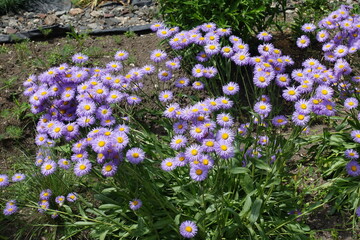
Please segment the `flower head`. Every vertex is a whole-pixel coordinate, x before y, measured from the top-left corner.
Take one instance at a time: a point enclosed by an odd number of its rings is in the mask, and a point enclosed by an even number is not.
[[[142,205],[142,201],[139,199],[134,199],[130,201],[129,204],[130,209],[134,210],[134,211],[139,209]]]
[[[0,174],[0,188],[3,187],[5,187],[9,185],[8,176],[4,174]]]
[[[18,182],[22,181],[26,178],[25,174],[19,173],[15,173],[12,178],[13,183],[14,182]]]
[[[141,163],[145,158],[145,153],[142,149],[138,148],[132,148],[128,150],[126,154],[126,157],[130,163],[135,164]]]
[[[180,234],[185,238],[193,238],[197,233],[198,229],[195,223],[191,221],[185,221],[181,223],[179,230],[180,230]]]
[[[347,173],[351,176],[356,177],[360,175],[360,164],[355,160],[353,160],[349,162],[346,166]]]

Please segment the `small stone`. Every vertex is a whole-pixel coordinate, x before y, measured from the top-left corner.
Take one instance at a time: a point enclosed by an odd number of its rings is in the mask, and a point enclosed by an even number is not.
[[[35,24],[40,22],[40,19],[35,19],[34,18],[33,23],[35,23]]]
[[[96,17],[97,18],[103,15],[103,13],[99,11],[93,10],[95,11],[93,11],[89,14],[93,17]]]
[[[18,17],[18,21],[22,23],[23,22],[25,21],[24,17],[20,16]]]
[[[84,12],[84,10],[80,8],[72,8],[73,9],[70,9],[69,13],[72,17],[73,16],[80,14]]]
[[[87,25],[89,28],[94,29],[100,29],[100,26],[96,23],[91,23]]]
[[[16,20],[13,18],[11,18],[8,23],[8,26],[13,28],[18,26],[17,20]]]
[[[45,18],[47,15],[48,14],[40,13],[36,15],[38,18],[45,19]]]
[[[67,15],[62,15],[60,18],[60,19],[65,21],[69,21],[74,19],[74,17]]]
[[[18,30],[10,27],[7,27],[4,29],[4,33],[7,34],[14,34],[18,32]]]
[[[105,20],[106,25],[111,26],[112,26],[116,25],[120,23],[120,20],[119,20],[115,18],[110,18]]]
[[[114,14],[109,13],[105,13],[104,16],[106,18],[110,18],[114,17]]]
[[[56,15],[52,14],[53,15],[48,15],[44,20],[44,24],[47,25],[54,25],[56,22],[58,18],[57,19]]]
[[[25,12],[24,16],[26,16],[28,18],[34,18],[35,17],[35,13],[33,12]]]
[[[55,14],[55,16],[59,17],[65,14],[67,12],[65,11],[56,11]]]

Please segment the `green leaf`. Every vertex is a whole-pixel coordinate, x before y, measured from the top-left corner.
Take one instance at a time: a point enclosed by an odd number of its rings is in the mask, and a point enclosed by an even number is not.
[[[109,231],[110,230],[107,230],[105,231],[99,235],[99,240],[105,240],[106,236]]]
[[[260,214],[260,212],[262,204],[263,201],[260,199],[256,199],[252,206],[251,211],[249,218],[249,221],[252,223],[256,222]]]
[[[105,210],[107,209],[111,209],[116,210],[114,209],[118,209],[122,208],[118,205],[114,204],[104,204],[100,206],[99,205],[99,209]]]
[[[91,222],[79,221],[80,222],[75,222],[74,225],[81,226],[86,226],[95,225],[96,223],[95,222]]]
[[[255,159],[255,167],[256,167],[263,170],[270,171],[271,171],[271,169],[269,165],[262,159]]]
[[[247,194],[245,202],[243,206],[243,208],[239,215],[242,217],[246,214],[247,214],[251,207],[252,203],[251,197],[248,195]]]
[[[245,173],[247,174],[241,175],[240,174],[241,178],[240,184],[242,188],[243,188],[246,193],[247,194],[251,193],[253,190],[253,184],[254,186],[252,179],[249,174]]]
[[[229,171],[233,174],[248,173],[251,171],[247,168],[241,167],[236,167],[234,168],[233,168]]]

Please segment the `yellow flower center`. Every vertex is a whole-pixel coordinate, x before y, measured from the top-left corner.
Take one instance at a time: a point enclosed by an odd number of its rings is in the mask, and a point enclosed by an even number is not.
[[[221,145],[220,149],[221,147],[221,150],[225,151],[229,148],[225,145]]]
[[[98,146],[103,147],[105,145],[105,141],[99,141],[98,144]]]
[[[305,116],[300,114],[299,116],[298,114],[298,119],[301,120],[302,120],[306,117]]]
[[[139,153],[134,153],[133,152],[132,157],[137,158],[139,157]]]
[[[47,170],[51,170],[52,169],[52,165],[48,164],[49,165],[46,165],[45,169]]]
[[[105,167],[105,171],[109,172],[110,171],[114,168],[110,165],[108,165]]]
[[[86,169],[86,165],[82,164],[79,166],[80,171],[81,170],[85,170]]]
[[[194,172],[198,175],[200,175],[204,172],[200,169],[198,169]],[[191,229],[189,230],[191,231],[192,230],[191,227],[186,227]],[[187,231],[188,231],[188,230],[187,229]]]
[[[167,161],[166,166],[170,167],[174,164],[172,162],[168,162]]]
[[[198,154],[198,151],[196,149],[192,149],[194,150],[191,150],[191,154],[194,156]]]

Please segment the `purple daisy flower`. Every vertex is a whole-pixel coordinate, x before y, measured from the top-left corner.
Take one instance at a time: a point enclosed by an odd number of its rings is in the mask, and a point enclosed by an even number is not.
[[[221,141],[219,140],[230,142],[230,143],[233,142],[234,138],[235,138],[235,134],[234,133],[231,129],[227,128],[221,128],[221,130],[220,128],[216,134],[216,140]]]
[[[300,113],[295,111],[292,116],[292,121],[293,121],[295,125],[300,126],[306,126],[310,119],[310,116],[303,114]]]
[[[71,193],[69,193],[66,198],[67,201],[70,202],[75,202],[77,199],[77,193],[73,192]]]
[[[266,88],[270,83],[271,79],[265,72],[261,71],[262,72],[257,72],[253,77],[253,81],[256,86],[260,88]]]
[[[11,215],[17,212],[18,208],[15,204],[10,206],[6,205],[6,206],[4,210],[3,209],[3,213],[6,217],[7,216]]]
[[[22,181],[26,178],[25,174],[19,173],[15,173],[12,177],[12,181],[14,182],[18,182]]]
[[[356,98],[352,97],[348,98],[347,98],[344,103],[345,108],[349,110],[357,107],[359,102],[358,101]]]
[[[185,238],[194,238],[197,233],[198,229],[195,223],[191,221],[185,221],[181,223],[179,230],[181,235]]]
[[[257,39],[264,41],[270,41],[272,39],[272,35],[269,33],[265,31],[261,31],[261,32],[257,34]]]
[[[345,157],[349,159],[354,160],[359,158],[359,155],[357,151],[353,149],[347,149],[344,153]]]
[[[76,53],[76,54],[72,56],[72,61],[75,63],[84,63],[88,60],[88,56],[85,55],[80,53]]]
[[[190,169],[190,176],[193,180],[198,181],[202,181],[206,179],[208,174],[208,168],[200,164],[196,164],[198,165],[192,165]]]
[[[139,207],[140,209],[142,205],[142,201],[139,199],[134,199],[130,201],[129,204],[130,209],[134,210],[134,211],[139,209]]]
[[[344,45],[339,45],[334,49],[333,53],[335,57],[340,58],[345,57],[348,53],[348,47]]]
[[[234,124],[233,117],[228,113],[221,113],[217,115],[216,120],[216,121],[220,126],[225,127],[230,127]]]
[[[185,77],[184,77],[177,79],[175,82],[175,86],[179,88],[183,88],[189,85],[189,79]]]
[[[109,177],[111,177],[115,175],[117,171],[117,165],[112,161],[110,162],[109,162],[103,165],[101,172],[104,176]]]
[[[167,90],[160,92],[159,96],[159,100],[162,102],[167,102],[172,100],[173,98],[173,93],[170,91]]]
[[[254,106],[254,111],[259,114],[261,115],[265,115],[266,116],[271,112],[272,108],[271,104],[261,101],[259,102],[257,102]]]
[[[83,176],[87,174],[91,171],[92,165],[90,161],[86,159],[85,159],[77,162],[74,167],[74,171],[75,175],[79,177]]]
[[[128,52],[123,50],[120,50],[116,52],[114,58],[115,60],[119,61],[123,61],[127,59],[129,55],[129,53]]]
[[[352,140],[358,143],[360,143],[360,130],[353,130],[351,133],[351,137],[354,139]]]
[[[50,160],[48,160],[44,162],[41,167],[41,173],[45,176],[49,175],[55,172],[57,167],[57,165],[54,161]]]
[[[329,34],[326,30],[322,30],[320,31],[316,34],[316,38],[318,42],[324,42],[329,38]]]
[[[200,81],[195,81],[194,83],[193,81],[192,87],[196,90],[203,90],[204,88],[204,83],[203,83]]]
[[[241,66],[247,65],[250,61],[251,59],[250,54],[246,51],[239,51],[235,53],[231,58],[231,59],[236,65]]]
[[[316,29],[316,26],[313,24],[309,23],[305,23],[301,28],[301,30],[307,33],[312,32]]]
[[[185,153],[185,157],[191,161],[198,160],[199,157],[202,152],[201,146],[197,144],[192,144],[192,145],[186,148]]]
[[[330,99],[332,96],[334,92],[334,91],[331,87],[323,85],[320,85],[320,86],[316,88],[315,92],[316,92],[315,94],[317,98],[323,99],[327,100],[325,99]]]
[[[311,101],[303,99],[298,100],[295,104],[295,110],[300,113],[305,115],[310,114],[312,108],[311,103]]]
[[[359,218],[360,216],[360,208],[359,206],[356,210],[356,214]]]
[[[66,159],[59,159],[58,164],[59,167],[67,170],[68,169],[71,167],[70,161]]]
[[[168,158],[164,159],[161,163],[161,166],[162,170],[167,171],[171,171],[175,169],[176,167],[177,166],[174,158]]]
[[[221,55],[227,58],[228,58],[232,57],[234,53],[233,49],[229,46],[226,46],[222,47],[220,51]]]
[[[167,57],[167,56],[166,52],[162,50],[157,49],[153,51],[152,52],[150,58],[150,59],[156,63],[158,63],[164,61]]]
[[[156,31],[160,29],[165,27],[164,23],[160,22],[155,22],[157,23],[152,24],[150,27],[151,30],[155,32]]]
[[[239,86],[238,84],[233,82],[229,82],[229,83],[225,85],[222,87],[224,94],[228,95],[232,95],[236,94],[239,90]]]
[[[360,165],[357,161],[353,160],[349,162],[346,166],[347,173],[351,176],[356,177],[360,175]]]
[[[300,93],[297,88],[293,87],[288,87],[284,90],[283,91],[283,95],[282,93],[283,98],[287,100],[288,101],[297,101],[300,96]]]
[[[215,146],[215,150],[218,155],[222,158],[227,159],[231,158],[235,156],[234,147],[227,141],[219,140]]]
[[[140,97],[133,95],[129,96],[126,98],[128,104],[133,105],[134,105],[138,104],[142,101]]]
[[[176,149],[174,150],[178,150],[181,149],[181,148],[186,146],[187,142],[187,138],[185,136],[181,135],[175,135],[172,139],[170,144],[171,148]]]
[[[45,189],[47,190],[43,190],[40,194],[39,198],[41,199],[39,200],[49,200],[52,194],[52,191],[49,189]]]
[[[200,64],[196,64],[192,69],[192,76],[193,76],[197,78],[199,78],[203,76],[203,74],[204,66]]]
[[[3,187],[5,187],[9,185],[9,183],[8,176],[4,174],[0,174],[0,188]]]
[[[145,153],[142,149],[138,148],[132,148],[128,150],[126,154],[126,157],[130,163],[134,164],[138,164],[142,162],[145,158]]]
[[[61,206],[62,206],[66,199],[65,196],[59,195],[61,196],[57,196],[55,199],[55,202]]]
[[[303,35],[299,38],[298,38],[296,43],[299,48],[305,48],[309,46],[310,45],[310,41],[309,37],[305,36],[307,35]]]

